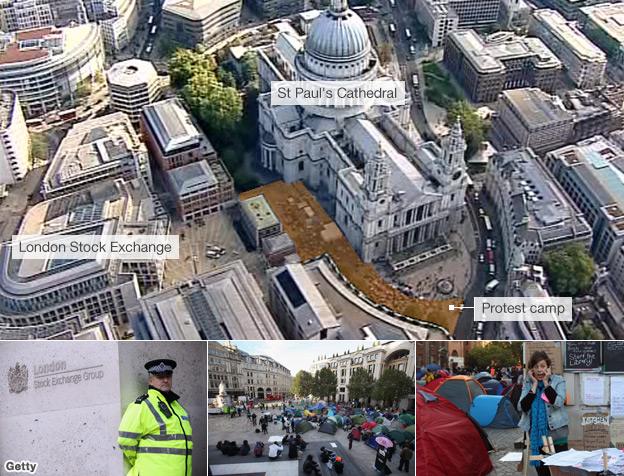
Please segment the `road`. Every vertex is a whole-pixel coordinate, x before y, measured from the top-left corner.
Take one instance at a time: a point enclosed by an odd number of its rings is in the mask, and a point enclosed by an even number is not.
[[[153,16],[153,20],[152,23],[147,25],[145,40],[142,45],[139,56],[142,59],[148,60],[154,52],[156,45],[156,38],[160,26],[162,15],[162,8],[165,0],[155,0],[153,4],[153,10],[144,18],[145,23],[149,20],[149,16]],[[152,33],[154,25],[157,30]]]

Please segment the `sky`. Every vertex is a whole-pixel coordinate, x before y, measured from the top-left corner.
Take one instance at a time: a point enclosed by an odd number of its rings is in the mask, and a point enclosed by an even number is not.
[[[365,348],[372,347],[372,342],[358,340],[354,341],[339,340],[315,341],[287,341],[232,341],[238,348],[252,355],[266,355],[272,358],[290,370],[293,376],[300,370],[304,370],[309,371],[313,361],[322,355],[331,355],[335,353],[342,353],[348,350],[352,351],[363,345]]]

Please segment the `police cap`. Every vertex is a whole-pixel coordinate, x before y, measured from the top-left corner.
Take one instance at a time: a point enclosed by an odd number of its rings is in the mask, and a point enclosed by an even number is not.
[[[176,361],[169,359],[157,359],[148,362],[144,365],[145,369],[150,373],[155,374],[172,374],[177,365]]]

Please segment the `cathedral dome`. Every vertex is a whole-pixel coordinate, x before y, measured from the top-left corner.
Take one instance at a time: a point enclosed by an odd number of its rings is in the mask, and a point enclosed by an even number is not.
[[[362,19],[354,12],[348,8],[347,0],[332,0],[332,6],[320,15],[312,24],[305,43],[305,50],[307,54],[321,61],[345,61],[358,59],[369,55],[371,51],[371,44],[366,26]]]

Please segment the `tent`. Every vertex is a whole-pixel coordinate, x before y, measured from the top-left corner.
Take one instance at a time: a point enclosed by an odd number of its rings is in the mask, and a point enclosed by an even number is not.
[[[367,421],[361,425],[362,429],[367,430],[371,430],[377,426],[378,425],[374,422]]]
[[[331,434],[335,434],[337,430],[337,427],[334,421],[327,419],[326,421],[321,424],[318,431],[321,432]]]
[[[330,420],[334,422],[338,427],[342,427],[343,425],[342,417],[339,415],[334,415],[336,416],[332,416],[328,417],[328,420]]]
[[[415,423],[415,419],[414,415],[407,413],[403,413],[405,414],[400,415],[398,419],[404,424],[408,426],[413,424]]]
[[[485,389],[488,395],[501,395],[503,390],[503,386],[501,382],[495,379],[491,379],[480,383],[482,384],[482,385]]]
[[[301,434],[311,430],[313,427],[311,423],[306,420],[301,420],[295,427],[295,429],[296,433],[300,433]]]
[[[383,424],[384,422],[384,417],[380,416],[375,419],[375,423],[379,424]]]
[[[449,401],[437,395],[418,389],[416,397],[416,446],[418,450],[418,456],[416,460],[416,473],[420,476],[445,476],[451,474],[468,474],[472,476],[486,476],[493,468],[488,453],[489,442],[476,423]]]
[[[406,434],[406,432],[399,430],[393,430],[389,432],[388,437],[392,439],[395,443],[396,444],[400,445],[404,443],[405,441],[409,439],[411,441],[413,438],[411,434]]]
[[[390,432],[390,428],[384,425],[378,425],[372,430],[373,434],[377,435],[380,433],[387,434]]]
[[[502,429],[517,428],[520,416],[514,407],[509,398],[502,396],[486,395],[482,395],[475,398],[470,409],[470,416],[474,418],[482,427],[498,428]]]
[[[372,434],[365,442],[365,444],[376,450],[378,447],[379,446],[377,442],[376,443],[376,439],[378,435]]]
[[[294,417],[302,417],[303,415],[301,411],[302,410],[295,410],[294,413]]]
[[[360,425],[366,421],[366,419],[364,416],[360,415],[355,415],[352,417],[351,418],[353,425]]]
[[[303,416],[306,417],[311,417],[316,415],[316,413],[308,410],[304,410],[303,412]]]
[[[461,375],[457,375],[440,381],[439,379],[430,383],[431,384],[438,383],[430,387],[429,384],[424,388],[439,395],[455,404],[459,408],[465,412],[469,412],[470,406],[474,398],[479,395],[484,395],[488,393],[478,381],[471,377]]]
[[[413,436],[415,433],[415,425],[411,425],[406,428],[405,429],[404,431],[412,434]]]
[[[392,430],[403,430],[403,429],[406,425],[401,422],[401,421],[397,419],[395,420],[394,420],[390,423],[389,428]]]
[[[507,396],[510,400],[514,408],[518,408],[518,405],[522,389],[522,384],[516,383],[518,384],[513,384],[507,387],[504,391],[503,395]]]
[[[334,409],[333,408],[329,410],[327,415],[330,416],[330,417],[335,415],[336,414]]]
[[[474,378],[480,382],[481,382],[489,380],[493,378],[490,374],[491,373],[483,371],[475,375]]]

